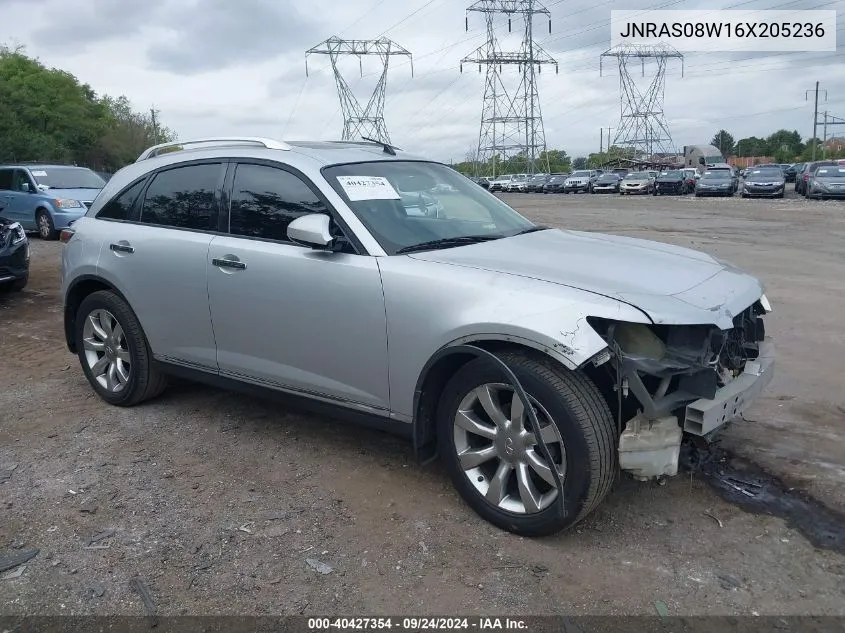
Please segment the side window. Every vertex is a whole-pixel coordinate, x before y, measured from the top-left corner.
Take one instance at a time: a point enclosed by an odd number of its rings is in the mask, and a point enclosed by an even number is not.
[[[0,169],[0,190],[8,191],[12,190],[12,181],[13,169]]]
[[[221,163],[179,167],[158,173],[147,189],[139,220],[144,223],[199,230],[210,230],[216,227],[217,204],[215,194],[221,174]]]
[[[129,218],[129,214],[132,207],[142,190],[145,180],[143,179],[104,205],[96,217],[102,219],[125,220]]]
[[[14,172],[11,190],[19,192],[32,190],[32,186],[29,175],[23,170],[17,168]]]
[[[263,165],[239,164],[236,171],[231,198],[231,206],[229,230],[231,234],[284,241],[288,241],[286,230],[289,223],[299,216],[314,213],[328,213],[328,209],[300,178],[284,170]]]

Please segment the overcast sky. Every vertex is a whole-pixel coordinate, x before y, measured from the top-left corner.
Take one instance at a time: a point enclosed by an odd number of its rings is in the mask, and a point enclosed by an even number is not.
[[[468,33],[465,29],[466,0],[0,0],[0,43],[22,46],[46,65],[67,70],[100,93],[128,96],[138,110],[156,106],[164,123],[185,139],[205,135],[258,135],[289,139],[340,138],[343,121],[328,57],[312,56],[306,78],[304,51],[333,35],[366,40],[384,35],[414,53],[414,78],[406,59],[395,57],[389,73],[385,119],[394,144],[439,160],[461,160],[477,142],[484,84],[476,66],[465,65],[461,74],[458,62],[485,41],[484,16],[470,13]],[[739,137],[767,134],[779,128],[798,129],[805,138],[812,133],[812,102],[805,102],[805,91],[820,81],[831,113],[845,118],[845,1],[814,0],[546,0],[552,15],[552,34],[545,19],[536,19],[537,42],[559,62],[559,75],[550,66],[543,69],[539,86],[548,147],[565,149],[573,157],[599,150],[599,128],[616,127],[620,112],[618,75],[609,63],[599,75],[599,54],[610,46],[610,9],[818,8],[837,9],[838,47],[836,53],[688,53],[682,79],[680,63],[671,61],[667,75],[664,111],[676,146],[708,142],[720,127]],[[341,68],[362,102],[366,101],[380,71],[378,58],[363,59],[363,80],[356,60],[350,58]],[[499,18],[503,49],[518,45],[507,33],[507,19]],[[506,77],[515,86],[518,76],[515,67]]]

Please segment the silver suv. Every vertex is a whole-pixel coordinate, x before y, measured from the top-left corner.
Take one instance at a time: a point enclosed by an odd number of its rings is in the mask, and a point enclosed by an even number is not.
[[[112,177],[85,215],[63,232],[62,283],[66,340],[95,392],[109,404],[130,407],[161,393],[170,374],[282,397],[408,435],[421,462],[440,456],[460,494],[477,513],[497,526],[523,535],[547,535],[572,525],[593,511],[608,493],[620,468],[641,479],[675,475],[683,433],[707,438],[750,405],[772,376],[772,352],[763,330],[763,315],[771,309],[758,280],[708,255],[663,243],[538,226],[448,166],[407,155],[392,146],[368,142],[284,142],[253,138],[221,138],[152,147]]]

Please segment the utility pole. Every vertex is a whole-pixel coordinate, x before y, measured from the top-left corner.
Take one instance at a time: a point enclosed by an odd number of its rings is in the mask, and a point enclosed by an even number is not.
[[[827,131],[827,126],[828,112],[826,111],[824,112],[823,135],[822,156],[824,160],[826,157],[826,153]]]
[[[150,110],[152,127],[153,133],[153,145],[158,144],[158,137],[157,118],[156,120],[157,115],[157,111],[153,106]]]
[[[812,145],[813,143],[811,160],[815,161],[816,156],[817,136],[818,114],[819,86],[818,80],[815,84],[815,92],[814,118],[813,130]],[[808,90],[805,93],[805,100],[807,100],[809,93],[814,91]],[[827,100],[827,91],[824,89],[824,95],[825,103]]]
[[[603,151],[603,128],[600,127],[600,155]]]

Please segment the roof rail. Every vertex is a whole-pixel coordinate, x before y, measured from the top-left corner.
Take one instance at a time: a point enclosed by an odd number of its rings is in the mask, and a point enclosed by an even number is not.
[[[210,144],[245,144],[258,145],[267,149],[286,150],[292,150],[291,146],[284,142],[273,139],[260,137],[209,137],[188,140],[167,142],[150,147],[143,152],[136,161],[137,162],[158,156],[162,153],[170,153],[162,151],[168,148],[175,148],[171,151],[179,151],[189,145]]]

